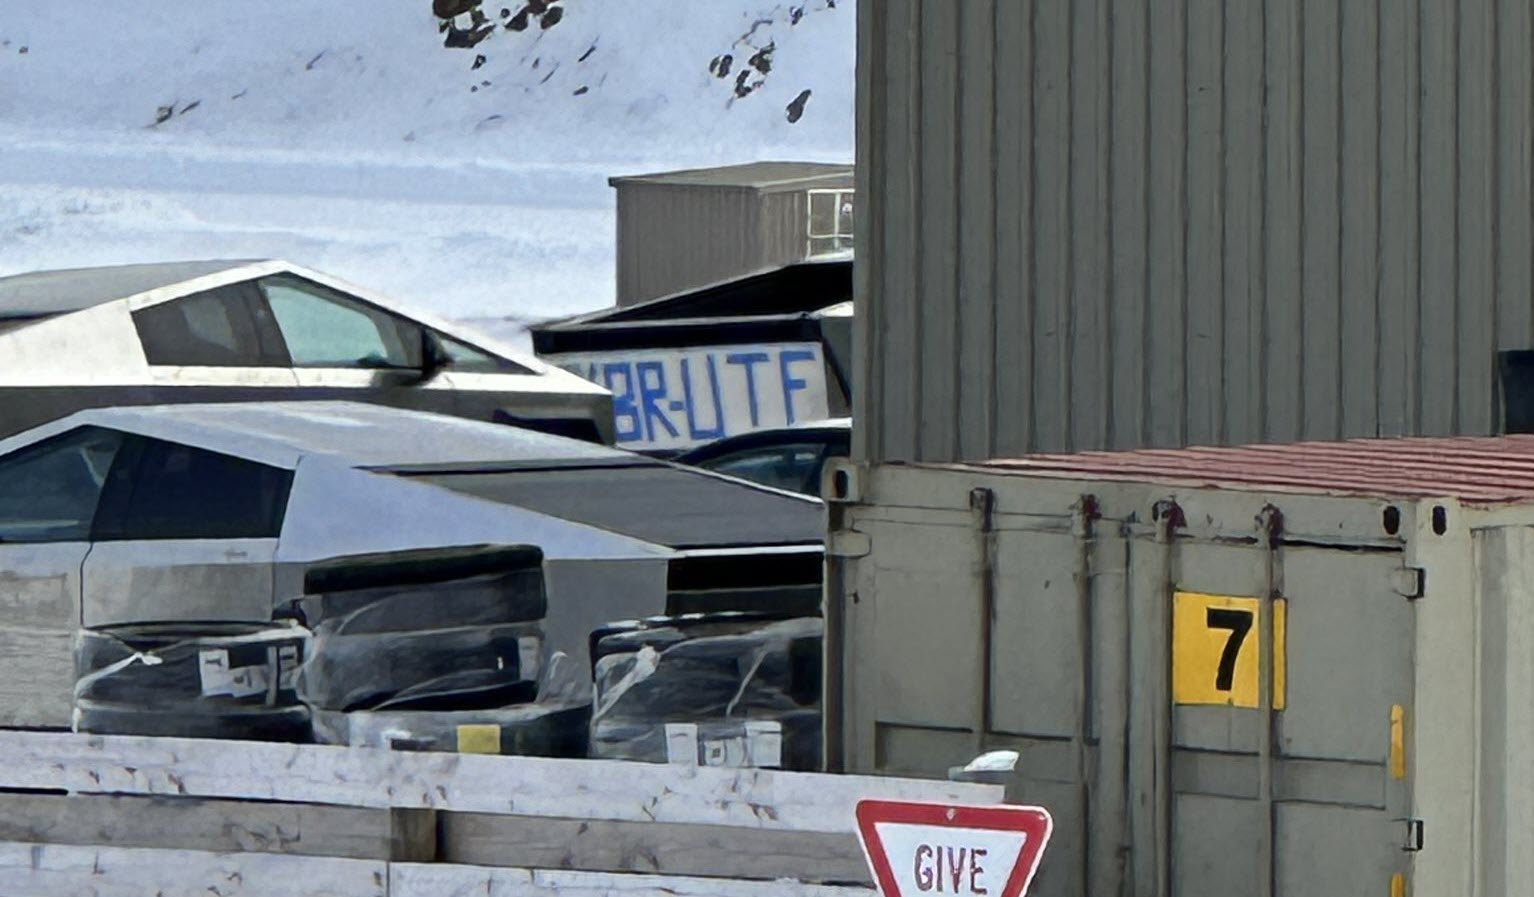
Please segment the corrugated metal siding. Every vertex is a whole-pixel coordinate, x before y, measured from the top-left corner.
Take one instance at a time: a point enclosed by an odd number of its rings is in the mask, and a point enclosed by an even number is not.
[[[758,225],[762,196],[749,189],[661,186],[646,184],[624,184],[618,188],[618,305],[628,305],[721,281],[766,267]]]
[[[1307,0],[1078,0],[1064,4],[1037,0],[884,0],[859,6],[858,272],[860,371],[856,454],[876,460],[947,460],[1041,451],[1413,434],[1491,433],[1497,426],[1494,349],[1534,347],[1531,188],[1534,58],[1526,0],[1422,0],[1408,5]]]
[[[778,266],[802,260],[807,257],[808,206],[806,191],[797,190],[761,195],[759,202],[759,240],[763,266]]]

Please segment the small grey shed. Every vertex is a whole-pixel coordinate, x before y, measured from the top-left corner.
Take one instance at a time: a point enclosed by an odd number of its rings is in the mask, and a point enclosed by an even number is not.
[[[618,304],[624,306],[811,258],[848,252],[852,249],[853,173],[852,165],[808,162],[766,161],[730,166],[616,177],[608,181],[617,190]]]

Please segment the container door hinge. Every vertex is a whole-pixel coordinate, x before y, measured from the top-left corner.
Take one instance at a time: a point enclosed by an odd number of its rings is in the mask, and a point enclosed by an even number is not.
[[[1408,852],[1418,852],[1422,850],[1424,845],[1424,819],[1410,817],[1400,820],[1406,827],[1405,839],[1401,850]]]
[[[1417,600],[1425,595],[1425,570],[1417,567],[1403,567],[1392,571],[1392,589],[1409,600]]]

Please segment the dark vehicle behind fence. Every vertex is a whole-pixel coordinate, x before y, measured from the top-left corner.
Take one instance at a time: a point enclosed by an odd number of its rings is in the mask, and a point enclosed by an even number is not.
[[[850,453],[851,423],[850,418],[839,418],[795,427],[758,431],[716,441],[677,456],[677,462],[777,488],[819,497],[822,470],[829,459],[847,457]]]

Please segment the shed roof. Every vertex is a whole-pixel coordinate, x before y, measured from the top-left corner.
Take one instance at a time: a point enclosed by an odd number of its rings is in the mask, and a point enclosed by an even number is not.
[[[255,264],[258,260],[202,260],[190,261],[93,267],[23,273],[0,278],[0,318],[28,318],[70,313],[202,277]]]
[[[1454,498],[1471,505],[1506,504],[1534,500],[1534,435],[1511,435],[1494,437],[1393,438],[1228,447],[1201,447],[1064,454],[1041,454],[962,465],[1040,477],[1150,483],[1192,488],[1217,488],[1365,496],[1398,499],[1423,498]]]
[[[845,333],[843,354],[850,363],[850,327],[852,311],[852,260],[845,258],[802,261],[641,303],[533,325],[530,330],[535,351],[544,355],[756,343],[836,340],[836,334]]]
[[[849,164],[784,161],[761,161],[736,165],[614,177],[608,179],[610,186],[616,187],[628,184],[647,184],[673,186],[742,188],[766,192],[824,187],[850,186],[854,168]]]
[[[605,309],[568,318],[534,324],[530,329],[535,332],[553,329],[571,329],[594,324],[716,318],[740,318],[769,315],[838,314],[843,305],[850,313],[853,261],[846,257],[803,260],[762,270],[623,307]]]

